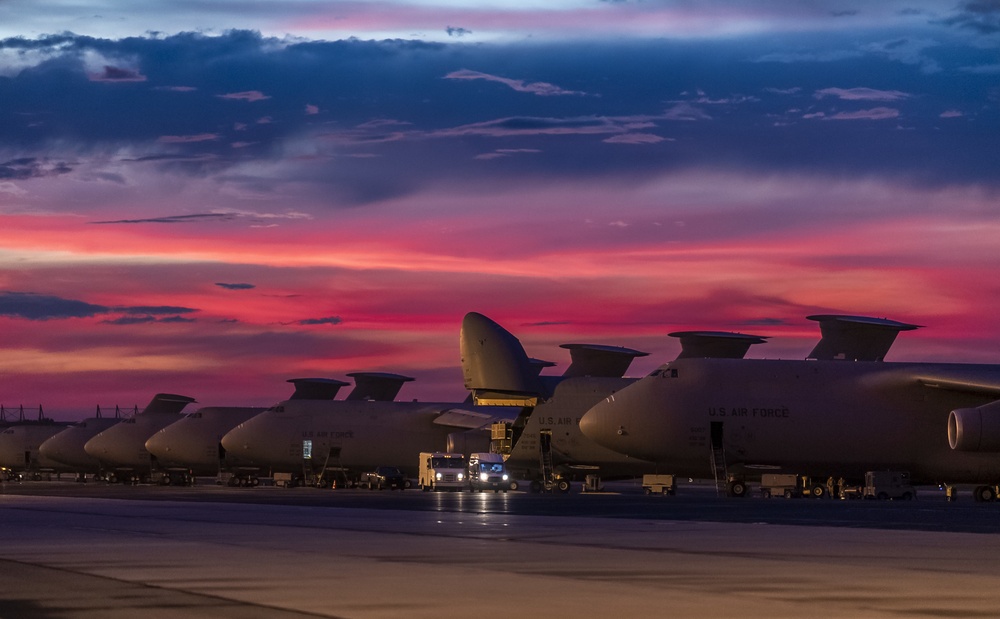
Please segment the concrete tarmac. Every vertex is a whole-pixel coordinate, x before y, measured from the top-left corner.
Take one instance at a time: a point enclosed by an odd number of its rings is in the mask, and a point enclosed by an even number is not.
[[[525,515],[494,509],[446,510],[438,498],[417,493],[408,497],[431,508],[391,509],[266,501],[267,495],[290,496],[284,489],[253,489],[262,502],[213,500],[208,488],[205,501],[153,499],[0,493],[0,619],[219,617],[467,618],[479,615],[560,618],[623,616],[728,617],[994,617],[1000,608],[1000,535],[983,533],[643,518],[595,517],[580,509],[564,515]],[[513,495],[477,498],[482,506],[527,498]]]

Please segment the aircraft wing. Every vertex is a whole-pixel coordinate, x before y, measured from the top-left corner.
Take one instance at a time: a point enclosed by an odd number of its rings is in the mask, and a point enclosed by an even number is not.
[[[434,420],[434,424],[466,429],[474,429],[481,428],[496,421],[513,421],[514,417],[507,419],[503,419],[495,415],[465,409],[453,408],[446,410]]]
[[[932,374],[925,374],[917,376],[917,380],[926,387],[983,395],[1000,397],[1000,376],[996,371],[990,372],[977,372],[973,369],[953,372],[943,371],[936,371]]]

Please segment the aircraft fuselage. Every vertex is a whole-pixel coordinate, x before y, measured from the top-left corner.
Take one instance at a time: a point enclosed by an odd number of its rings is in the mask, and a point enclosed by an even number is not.
[[[805,474],[857,476],[870,469],[908,469],[914,479],[931,482],[988,482],[1000,479],[1000,453],[954,451],[948,443],[948,416],[953,409],[979,407],[996,400],[998,395],[972,389],[934,388],[926,377],[943,377],[976,385],[1000,385],[1000,366],[831,361],[734,360],[725,359],[679,359],[666,364],[648,376],[599,402],[581,418],[581,432],[610,450],[659,463],[676,474],[711,478],[710,456],[714,442],[722,444],[728,466],[777,467]]]

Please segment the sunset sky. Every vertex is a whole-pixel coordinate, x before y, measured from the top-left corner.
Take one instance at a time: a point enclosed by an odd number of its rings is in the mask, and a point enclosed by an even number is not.
[[[845,313],[886,317],[926,327],[900,336],[888,360],[1000,363],[1000,4],[996,0],[760,1],[555,0],[526,2],[293,0],[274,2],[0,0],[0,403],[38,407],[60,420],[82,418],[100,406],[143,406],[158,391],[193,396],[203,405],[264,405],[288,396],[287,378],[377,370],[413,375],[400,397],[457,402],[465,396],[459,367],[458,328],[466,311],[483,312],[518,334],[530,355],[567,365],[563,342],[626,345],[651,353],[633,364],[631,375],[644,374],[678,353],[671,331],[698,328],[772,336],[749,356],[802,359],[819,337],[810,313]]]

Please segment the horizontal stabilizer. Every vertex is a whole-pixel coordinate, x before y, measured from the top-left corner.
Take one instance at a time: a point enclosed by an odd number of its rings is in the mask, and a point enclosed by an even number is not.
[[[827,360],[877,361],[883,361],[899,332],[918,329],[920,325],[913,325],[888,319],[845,315],[813,315],[806,318],[820,322],[822,338],[806,359]]]
[[[479,313],[470,312],[463,319],[460,337],[461,359],[465,388],[473,391],[486,390],[514,395],[538,395],[542,388],[538,375],[540,370],[528,357],[518,339],[494,321]]]
[[[349,385],[349,383],[335,379],[323,378],[297,378],[286,381],[291,383],[295,386],[295,390],[289,400],[331,400],[335,398],[340,388]]]
[[[439,425],[467,429],[476,429],[492,423],[495,419],[494,415],[484,413],[465,409],[448,409],[435,419],[433,423]]]
[[[571,363],[562,376],[567,378],[585,376],[618,378],[624,376],[633,359],[648,355],[648,353],[628,348],[593,344],[564,344],[560,347],[570,350],[571,358]]]
[[[671,337],[679,338],[682,349],[677,359],[692,358],[713,358],[742,359],[752,345],[766,343],[766,337],[732,332],[704,331],[682,331],[667,334]]]
[[[193,398],[174,394],[160,393],[155,395],[151,401],[143,410],[141,414],[152,413],[156,414],[161,413],[180,413],[186,405],[197,401]]]
[[[381,372],[356,372],[347,374],[355,380],[355,387],[348,395],[346,400],[357,400],[394,401],[404,383],[414,381],[414,378],[398,374]]]

